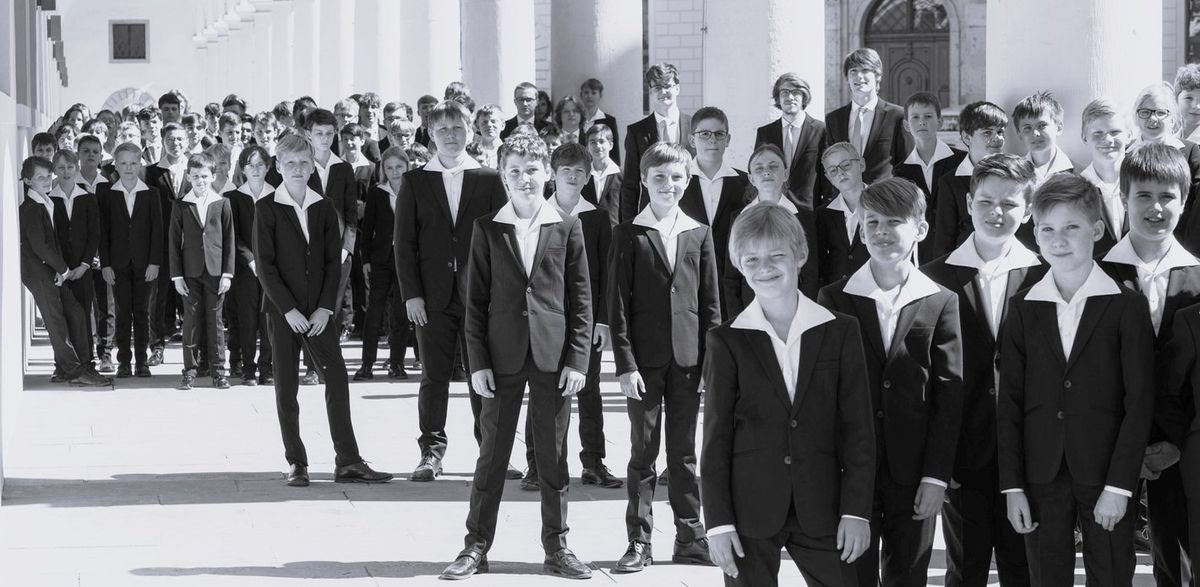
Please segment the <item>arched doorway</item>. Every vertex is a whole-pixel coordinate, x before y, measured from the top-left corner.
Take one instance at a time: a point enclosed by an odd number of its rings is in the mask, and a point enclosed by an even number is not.
[[[868,13],[865,23],[863,44],[878,51],[883,61],[885,70],[881,86],[881,96],[888,101],[901,104],[913,93],[923,91],[935,93],[943,105],[951,105],[950,78],[950,21],[944,0],[878,0]]]

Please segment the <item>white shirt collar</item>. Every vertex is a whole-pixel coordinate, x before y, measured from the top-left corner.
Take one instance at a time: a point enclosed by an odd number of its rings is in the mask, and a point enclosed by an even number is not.
[[[322,165],[314,158],[313,162],[315,167],[322,170],[327,170],[336,164],[344,162],[336,153],[330,152],[329,158],[326,164]]]
[[[572,216],[578,216],[579,214],[597,209],[595,205],[580,196],[573,208],[569,213]],[[557,199],[555,199],[555,207],[557,207]]]
[[[264,182],[264,186],[260,195],[256,197],[250,190],[248,182],[245,182],[236,188],[236,191],[240,192],[249,196],[255,201],[256,201],[271,194],[275,191],[275,187],[270,184],[271,183]]]
[[[469,156],[464,151],[458,164],[451,168],[444,167],[439,158],[435,155],[425,164],[424,169],[428,171],[459,173],[468,170],[481,168],[481,165],[473,158]]]
[[[69,195],[62,191],[59,185],[55,184],[50,193],[50,197],[64,199],[73,199],[78,196],[85,195],[89,193],[84,187],[76,183],[72,184],[72,191]]]
[[[1163,144],[1174,147],[1177,149],[1182,149],[1184,146],[1183,142],[1176,136],[1172,134],[1168,134],[1161,143]]]
[[[141,191],[150,189],[149,188],[140,177],[132,191],[126,190],[124,182],[119,179],[111,185],[111,189],[121,191],[127,194],[135,193]]]
[[[955,176],[963,176],[970,177],[973,173],[974,165],[969,155],[964,158],[955,171]]]
[[[932,158],[928,165],[931,166],[939,161],[953,156],[953,150],[944,142],[939,139],[936,142],[935,150]],[[920,156],[915,146],[904,162],[904,164],[912,164],[922,166],[926,166],[925,162]]]
[[[379,188],[387,193],[392,198],[398,197],[398,195],[391,187],[389,182],[385,180],[385,181],[376,184]]]
[[[678,109],[674,109],[668,112],[668,116],[664,116],[654,111],[654,115],[657,125],[666,122],[669,124],[678,124],[680,116]]]
[[[837,210],[843,212],[844,215],[849,216],[853,215],[856,213],[850,210],[842,195],[840,193],[826,205],[827,209]]]
[[[797,128],[797,130],[801,129],[807,117],[805,110],[799,110],[790,123],[785,116],[781,116],[780,120],[781,122],[781,126],[786,134],[786,127],[791,126]]]
[[[1094,185],[1101,188],[1111,187],[1119,185],[1119,180],[1115,182],[1107,182],[1102,179],[1095,170],[1094,163],[1090,163],[1084,170],[1080,172],[1080,176],[1090,181]]]
[[[34,202],[47,207],[52,205],[51,200],[47,197],[43,196],[32,189],[26,188],[25,193],[27,198],[33,200]]]
[[[860,109],[860,108],[864,108],[870,112],[873,112],[876,108],[878,104],[879,100],[878,93],[872,97],[872,99],[865,104],[861,106],[851,100],[851,112],[854,113]]]
[[[677,207],[673,208],[672,214],[659,221],[654,215],[651,208],[648,204],[633,220],[632,224],[657,230],[665,236],[669,234],[669,229],[674,225],[674,235],[704,226],[686,214],[682,213]]]
[[[1091,297],[1120,294],[1120,289],[1116,282],[1103,271],[1097,263],[1093,262],[1093,267],[1085,282],[1075,294],[1072,301],[1082,300]],[[1053,278],[1053,272],[1048,272],[1045,276],[1030,288],[1025,300],[1034,301],[1041,301],[1068,304],[1063,298]]]
[[[827,322],[833,321],[835,317],[829,310],[797,292],[798,299],[797,308],[788,331],[787,342],[798,338],[806,331]],[[749,303],[730,325],[729,327],[746,330],[758,330],[772,336],[776,334],[774,329],[766,318],[759,301],[755,299]]]
[[[590,120],[596,122],[602,121],[608,116],[598,107],[594,115]]]
[[[696,158],[692,158],[689,164],[689,171],[691,175],[700,177],[701,179],[711,181],[727,177],[736,177],[738,174],[729,164],[723,161],[715,176],[710,179],[702,170],[699,165]]]
[[[1074,171],[1074,165],[1067,154],[1061,148],[1056,146],[1054,155],[1044,168],[1044,175],[1049,175],[1063,171]],[[1032,154],[1025,156],[1032,162]],[[1035,169],[1039,168],[1035,163]]]
[[[899,296],[894,305],[896,309],[920,299],[940,292],[939,286],[932,280],[914,267],[910,272],[909,276],[902,286]],[[876,282],[870,267],[870,263],[865,263],[851,275],[843,289],[845,293],[874,299],[883,296],[883,291]]]
[[[273,199],[278,203],[294,207],[298,206],[307,212],[307,209],[321,200],[322,196],[311,188],[306,186],[304,198],[302,204],[297,204],[288,191],[286,185],[281,183],[275,190]]]
[[[1128,235],[1125,235],[1102,259],[1107,262],[1131,265],[1141,268],[1154,269],[1156,274],[1179,268],[1200,265],[1200,260],[1189,253],[1177,242],[1174,236],[1168,237],[1171,243],[1164,257],[1151,267],[1146,267],[1147,263],[1142,260],[1137,254]]]
[[[160,168],[172,170],[177,170],[182,167],[186,167],[187,163],[187,158],[182,156],[178,158],[178,162],[174,164],[168,163],[165,154],[156,164]]]
[[[779,199],[775,204],[779,206],[793,215],[799,214],[799,210],[791,200],[782,194]],[[744,207],[747,209],[751,207],[763,203],[757,196]]]
[[[1003,266],[1008,270],[1037,266],[1042,263],[1037,255],[1024,246],[1018,239],[1012,238],[1009,243],[1009,248],[1005,255],[996,260],[1003,262]],[[976,234],[972,233],[964,242],[947,256],[945,264],[978,269],[987,263],[979,256],[974,242]]]
[[[605,159],[606,165],[602,171],[597,172],[593,168],[590,173],[595,177],[602,179],[610,175],[614,175],[621,172],[620,168],[610,157]]]
[[[180,199],[183,201],[199,205],[206,201],[210,201],[215,200],[221,197],[221,193],[225,193],[210,188],[208,195],[202,198],[195,194],[194,190],[190,190]]]
[[[562,218],[554,206],[549,204],[543,200],[536,213],[533,219],[533,224],[539,225],[552,224],[561,222]],[[493,219],[495,222],[513,225],[516,226],[520,219],[515,211],[515,207],[511,200],[507,202],[498,210]]]

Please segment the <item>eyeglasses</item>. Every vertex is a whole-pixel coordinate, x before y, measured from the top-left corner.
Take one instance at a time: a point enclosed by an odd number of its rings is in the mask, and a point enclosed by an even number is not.
[[[536,102],[537,100],[536,98],[522,97],[513,98],[515,103],[525,104]]]
[[[660,92],[665,92],[673,90],[678,88],[678,84],[655,84],[650,86],[651,89]]]
[[[1160,109],[1139,108],[1135,111],[1139,119],[1147,120],[1153,117],[1159,119],[1164,119],[1170,116],[1171,112],[1172,111]]]
[[[802,89],[789,89],[785,88],[778,90],[779,98],[803,98],[805,93]]]
[[[724,141],[729,137],[729,133],[725,131],[712,131],[702,130],[692,133],[697,137],[705,141],[710,141],[714,140],[719,141]]]
[[[853,159],[842,162],[843,163],[826,168],[826,173],[831,174],[836,170],[842,174],[849,174],[854,168],[854,166],[860,161]]]

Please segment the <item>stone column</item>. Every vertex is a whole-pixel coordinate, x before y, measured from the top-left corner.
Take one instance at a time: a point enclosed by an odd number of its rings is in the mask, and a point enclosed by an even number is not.
[[[707,32],[701,52],[704,71],[703,103],[721,108],[730,119],[731,140],[725,159],[737,168],[744,169],[754,145],[755,129],[781,115],[773,105],[771,90],[777,77],[784,72],[795,72],[810,84],[812,99],[805,111],[811,116],[824,119],[825,75],[825,29],[823,0],[749,0],[735,3],[712,2],[706,5],[705,24]],[[754,56],[754,67],[738,56]]]
[[[295,5],[289,0],[276,0],[270,15],[270,27],[272,31],[271,44],[271,59],[265,67],[270,70],[271,79],[270,96],[273,104],[283,100],[291,100],[299,96],[293,84],[296,63],[293,36]]]
[[[381,38],[387,36],[388,27],[379,17],[380,0],[357,0],[345,9],[353,11],[353,48],[355,56],[362,57],[354,60],[351,76],[354,93],[364,93],[370,91],[378,93],[380,64],[389,60],[392,54],[384,53],[379,46]]]
[[[398,53],[400,77],[400,98],[416,108],[416,99],[425,93],[441,99],[446,85],[462,78],[462,63],[460,17],[460,2],[441,0],[412,0],[404,5],[405,11],[396,30],[404,31],[403,50]]]
[[[318,62],[318,45],[321,41],[319,22],[316,13],[317,8],[316,0],[292,0],[294,15],[292,41],[289,49],[293,57],[292,75],[293,83],[292,98],[306,95],[311,96],[323,106],[320,88],[323,73]]]
[[[535,13],[533,0],[462,0],[462,60],[463,78],[472,89],[473,97],[478,105],[493,103],[499,104],[507,111],[512,112],[512,90],[521,82],[536,82]]]
[[[641,0],[572,0],[564,3],[555,2],[551,10],[551,78],[553,86],[552,96],[578,95],[581,83],[591,77],[601,80],[605,87],[601,109],[617,118],[618,124],[623,127],[643,117],[642,56],[643,29],[641,25],[642,4]],[[624,128],[619,130],[623,141]]]
[[[274,33],[270,11],[273,5],[271,2],[252,3],[252,11],[248,14],[250,35],[251,55],[249,62],[253,62],[253,67],[250,71],[251,79],[251,110],[255,113],[270,109],[278,99],[274,97],[273,87],[274,70],[269,66],[273,61]]]
[[[411,49],[407,42],[406,35],[397,34],[408,5],[386,0],[359,0],[363,10],[369,11],[374,3],[374,22],[358,22],[358,29],[373,27],[376,32],[373,48],[368,50],[377,52],[378,58],[366,62],[372,69],[364,79],[371,80],[372,87],[385,102],[398,101],[406,102],[415,107],[416,96],[402,94],[402,79],[409,74],[409,70],[403,67]]]
[[[1008,111],[1022,98],[1038,91],[1051,90],[1065,110],[1064,132],[1060,138],[1062,146],[1076,163],[1086,164],[1088,158],[1080,137],[1080,117],[1083,107],[1095,97],[1107,96],[1132,110],[1132,103],[1141,88],[1160,80],[1162,57],[1162,0],[1127,2],[1120,0],[1063,0],[1049,3],[1036,0],[989,0],[987,10],[986,97]],[[1009,139],[1010,149],[1020,149],[1016,141]]]

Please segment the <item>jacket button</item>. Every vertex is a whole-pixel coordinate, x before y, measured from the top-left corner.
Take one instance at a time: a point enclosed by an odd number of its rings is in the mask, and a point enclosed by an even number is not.
[[[456,236],[452,237],[452,243],[456,243],[458,242],[458,238]]]
[[[988,393],[990,395],[995,396],[996,394],[997,393],[995,388],[989,388]]]
[[[447,267],[453,269],[453,262],[448,262],[447,265]]]
[[[522,316],[528,316],[528,311],[522,311]]]
[[[797,428],[798,424],[796,420],[791,420],[790,425],[791,428]]]
[[[879,419],[883,419],[884,417],[884,412],[881,410],[880,410],[876,412],[876,417]]]
[[[891,384],[890,380],[884,380],[882,384],[883,388],[887,389],[891,389]]]
[[[532,287],[527,287],[526,292],[527,293],[532,293]]]
[[[1057,412],[1056,417],[1059,421],[1064,419],[1064,412],[1060,410],[1060,411]]]
[[[784,458],[784,462],[786,465],[790,465],[792,462],[792,460],[790,456],[785,456]]]
[[[673,294],[677,293],[677,291],[676,287],[673,286],[670,291],[671,291],[672,295]]]
[[[1070,380],[1065,380],[1064,383],[1064,388],[1069,389],[1072,387],[1072,384]]]

